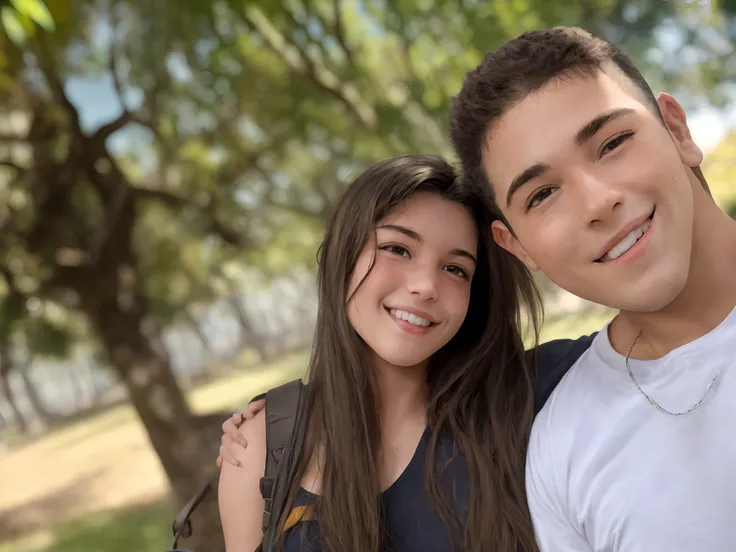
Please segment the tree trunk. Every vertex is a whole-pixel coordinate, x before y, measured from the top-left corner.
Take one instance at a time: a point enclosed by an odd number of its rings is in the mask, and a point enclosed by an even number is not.
[[[101,367],[95,363],[93,359],[87,358],[80,367],[81,375],[89,389],[90,399],[90,407],[93,408],[100,405],[103,396],[109,389],[109,385],[104,385],[100,380],[100,374],[97,372],[101,370]]]
[[[82,304],[128,392],[130,399],[146,429],[150,441],[162,464],[180,505],[188,501],[215,472],[216,447],[206,442],[197,418],[192,414],[171,368],[167,354],[156,332],[146,328],[146,321],[150,320],[145,299],[140,292],[134,292],[124,303],[116,296],[102,298],[93,292],[108,293],[112,286],[103,285],[93,290],[88,288],[83,296]],[[211,499],[199,505],[196,525],[193,537],[187,540],[187,546],[196,552],[224,551],[224,543],[216,500]],[[212,442],[220,434],[214,431],[210,433]]]
[[[18,406],[16,400],[6,373],[0,369],[0,391],[8,403],[13,413],[14,423],[20,433],[28,433],[29,427],[24,415]]]
[[[262,362],[269,358],[269,353],[268,348],[264,343],[262,338],[255,330],[248,314],[246,310],[243,306],[240,299],[236,294],[227,299],[232,308],[241,330],[241,341],[242,345],[253,348],[259,355]]]
[[[36,388],[28,373],[30,366],[18,366],[18,372],[23,382],[27,397],[36,416],[38,421],[38,427],[33,429],[37,431],[42,430],[50,424],[52,417],[45,405]]]
[[[204,351],[208,353],[212,351],[212,347],[210,342],[207,336],[201,326],[195,314],[189,310],[185,308],[185,318],[188,324],[197,336],[203,347]]]
[[[14,421],[19,431],[24,434],[29,431],[29,426],[24,416],[17,403],[10,383],[9,376],[14,369],[10,352],[10,345],[9,332],[5,331],[0,336],[0,392],[6,399],[13,412]]]
[[[90,409],[93,405],[93,393],[91,384],[88,380],[88,375],[84,370],[86,369],[76,363],[69,367],[68,374],[73,390],[75,410],[80,411],[84,411]]]

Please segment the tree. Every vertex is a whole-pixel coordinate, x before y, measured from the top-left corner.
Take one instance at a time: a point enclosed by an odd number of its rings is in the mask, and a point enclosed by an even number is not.
[[[736,179],[736,132],[730,132],[714,150],[707,155],[703,164],[703,171],[715,200],[723,209],[727,210],[736,204],[736,187],[734,183]]]

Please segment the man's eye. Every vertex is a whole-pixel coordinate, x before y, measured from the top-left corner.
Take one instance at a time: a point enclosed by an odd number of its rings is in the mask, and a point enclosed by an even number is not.
[[[608,142],[601,148],[600,155],[601,157],[614,150],[624,143],[627,139],[634,135],[630,132],[628,133],[624,133],[615,137]]]
[[[533,194],[527,206],[527,211],[535,207],[547,198],[554,191],[550,188],[545,188]]]

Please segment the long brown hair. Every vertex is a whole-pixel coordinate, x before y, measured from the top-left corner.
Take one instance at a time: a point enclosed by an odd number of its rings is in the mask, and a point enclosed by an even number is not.
[[[376,224],[418,191],[431,192],[467,207],[477,224],[479,236],[478,265],[472,282],[469,310],[462,326],[454,338],[430,359],[427,376],[429,391],[428,419],[432,432],[426,459],[426,483],[429,495],[439,514],[469,551],[492,550],[514,552],[536,549],[524,488],[524,469],[527,440],[533,417],[533,380],[521,337],[522,307],[529,314],[536,340],[541,302],[530,275],[521,263],[493,243],[490,231],[492,219],[490,204],[482,189],[464,183],[446,161],[432,156],[405,156],[375,164],[356,179],[333,207],[319,254],[319,307],[308,377],[310,382],[308,437],[300,462],[299,475],[290,488],[290,506],[311,456],[319,449],[321,496],[315,509],[324,545],[330,551],[378,552],[382,548],[384,528],[378,470],[380,427],[373,375],[362,341],[349,322],[346,299],[350,279],[360,253],[374,235]],[[439,440],[448,436],[468,462],[469,490],[467,518],[463,521],[442,485],[442,464],[436,460]],[[286,507],[281,524],[290,511]]]

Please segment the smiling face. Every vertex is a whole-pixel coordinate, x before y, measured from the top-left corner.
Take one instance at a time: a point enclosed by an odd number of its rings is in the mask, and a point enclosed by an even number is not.
[[[376,240],[365,245],[358,259],[348,290],[348,315],[353,328],[378,357],[395,366],[415,366],[425,361],[452,339],[462,325],[468,310],[472,278],[475,271],[478,245],[478,234],[475,222],[465,207],[433,193],[419,192],[410,197],[406,204],[392,212],[376,225]],[[375,254],[374,266],[369,270]]]
[[[541,269],[559,286],[586,299],[622,310],[653,313],[671,303],[683,289],[689,275],[693,236],[693,192],[701,185],[690,168],[700,165],[702,154],[690,137],[682,108],[668,95],[658,99],[667,129],[638,96],[638,91],[617,68],[607,64],[594,78],[572,77],[552,81],[507,111],[494,125],[484,148],[483,169],[492,185],[497,202],[514,232],[500,222],[494,222],[494,239],[533,269]]]

